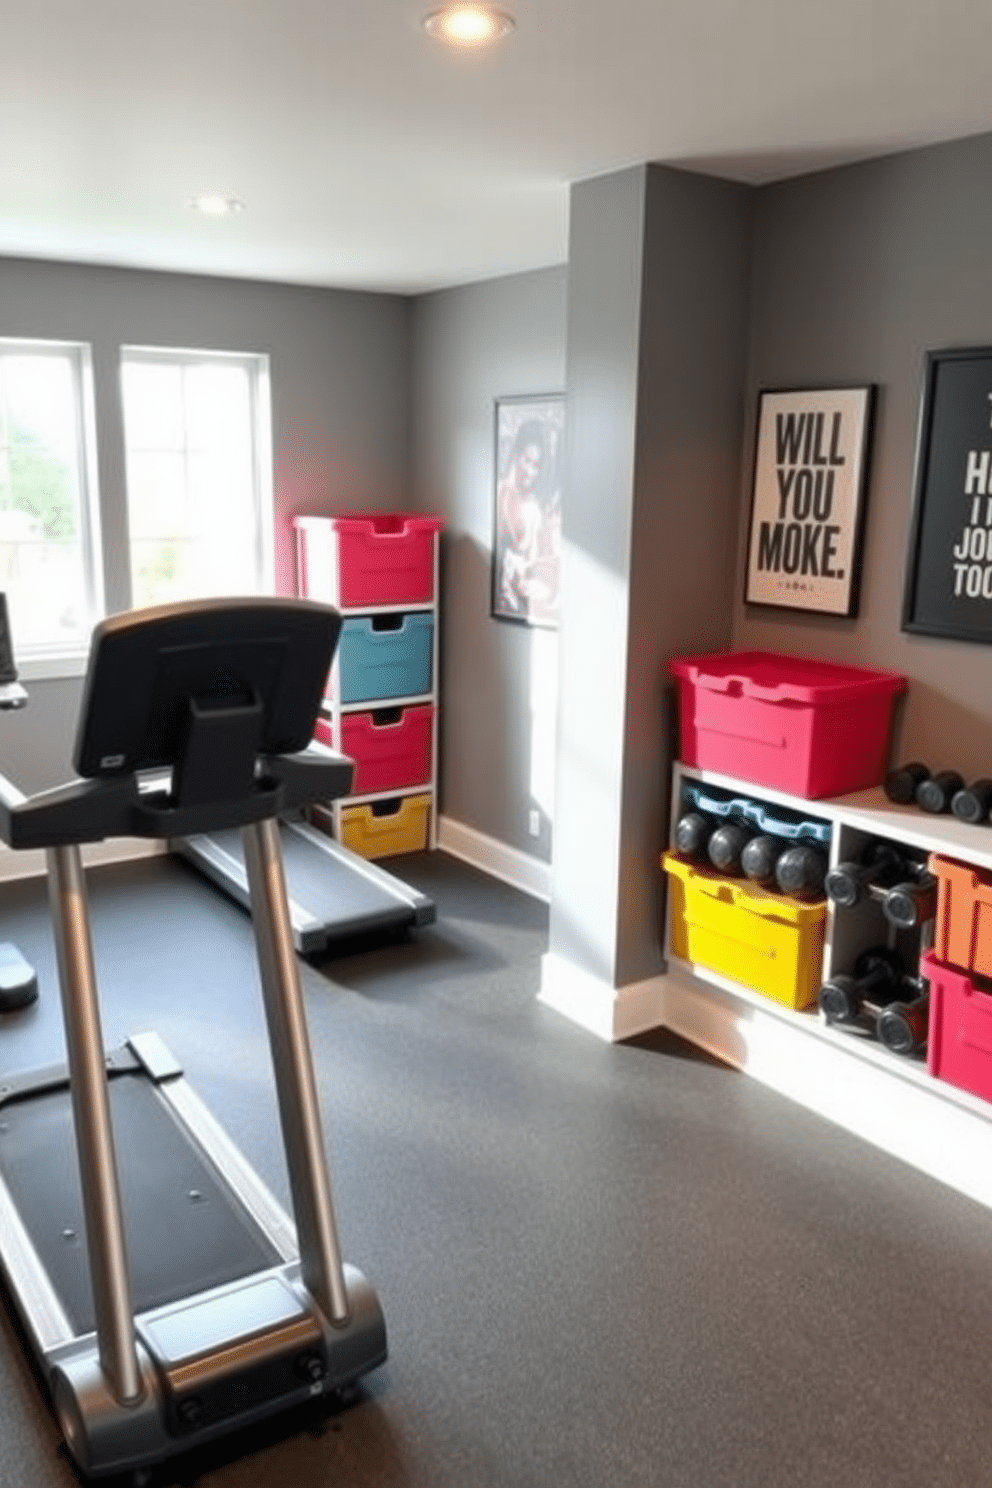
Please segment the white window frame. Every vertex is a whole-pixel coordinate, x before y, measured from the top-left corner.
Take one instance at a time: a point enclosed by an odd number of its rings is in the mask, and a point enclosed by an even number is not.
[[[92,354],[89,343],[36,338],[0,337],[0,356],[64,355],[72,366],[76,416],[77,464],[80,501],[79,519],[83,585],[90,629],[105,612],[97,459],[97,432]],[[12,622],[14,651],[20,676],[26,680],[39,680],[82,674],[88,653],[89,637],[74,647],[34,642],[18,633],[14,616]]]
[[[255,526],[255,563],[256,593],[273,594],[275,587],[275,526],[271,412],[271,390],[269,358],[267,354],[196,348],[179,348],[128,344],[120,346],[119,355],[125,471],[128,454],[126,427],[123,421],[123,376],[126,363],[144,362],[156,365],[176,365],[184,368],[199,363],[239,365],[249,374],[253,437],[252,460],[252,501]],[[127,580],[129,599],[133,603],[130,537],[128,532],[127,547]]]

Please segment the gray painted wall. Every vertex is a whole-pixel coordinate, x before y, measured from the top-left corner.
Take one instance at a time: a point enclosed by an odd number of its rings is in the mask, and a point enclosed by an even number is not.
[[[730,585],[738,488],[750,237],[747,192],[724,183],[652,165],[581,184],[571,194],[568,351],[569,425],[564,507],[558,774],[550,936],[551,952],[614,987],[644,979],[662,969],[660,849],[664,839],[670,760],[665,714],[665,660],[674,651],[729,644],[732,620]]]
[[[667,841],[671,766],[676,754],[669,679],[663,667],[669,655],[727,647],[731,639],[735,525],[742,431],[751,239],[751,193],[728,183],[654,166],[648,172],[644,281],[634,494],[636,534],[631,557],[625,747],[623,776],[616,986],[627,985],[658,972],[662,942],[660,845]]]
[[[277,581],[289,593],[294,579],[289,518],[294,512],[331,513],[339,510],[404,508],[410,502],[409,302],[401,298],[95,267],[0,259],[0,335],[85,341],[93,347],[100,483],[110,609],[119,608],[126,597],[121,578],[126,568],[124,464],[118,377],[118,349],[123,343],[266,353],[271,358]],[[0,717],[0,768],[29,793],[65,779],[79,694],[78,681],[33,681],[29,708],[23,715]]]
[[[904,568],[911,520],[915,450],[924,358],[927,349],[992,344],[990,249],[992,242],[992,134],[827,172],[765,189],[759,192],[747,410],[752,419],[759,387],[865,380],[880,385],[870,474],[860,615],[851,620],[804,618],[742,605],[753,428],[748,427],[742,473],[734,645],[802,652],[895,670],[910,677],[909,694],[896,722],[895,756],[924,758],[934,767],[956,767],[969,778],[992,773],[992,654],[986,646],[902,634],[900,628]]]
[[[987,245],[992,241],[992,135],[767,186],[753,193],[754,277],[738,308],[750,316],[744,437],[737,450],[736,503],[728,524],[736,543],[736,574],[722,601],[719,577],[711,580],[709,621],[667,638],[673,650],[719,644],[729,610],[733,644],[801,651],[905,671],[912,679],[895,749],[978,774],[991,768],[989,652],[981,646],[901,635],[899,627],[923,356],[928,347],[992,343]],[[460,822],[546,861],[550,837],[535,842],[526,832],[531,783],[531,690],[537,633],[489,619],[494,399],[501,394],[555,390],[565,385],[566,331],[579,313],[564,268],[443,292],[416,301],[128,271],[0,259],[0,334],[67,337],[93,341],[103,386],[101,465],[108,508],[123,498],[114,362],[118,342],[221,346],[269,352],[273,359],[276,488],[281,513],[412,504],[441,512],[447,524],[443,547],[442,810]],[[616,872],[631,905],[615,904],[615,942],[602,950],[628,978],[640,975],[646,962],[643,922],[652,911],[657,868],[645,866],[663,815],[664,742],[655,745],[661,654],[650,616],[666,593],[668,616],[679,618],[700,592],[678,524],[698,489],[692,463],[703,451],[671,436],[692,426],[691,401],[680,403],[679,369],[719,363],[713,328],[733,315],[735,294],[701,255],[721,232],[681,239],[662,230],[676,198],[662,191],[661,227],[653,225],[650,190],[642,220],[648,259],[661,255],[659,273],[647,277],[640,335],[638,447],[632,451],[629,407],[620,427],[620,446],[589,411],[570,408],[569,429],[579,427],[603,478],[612,479],[609,460],[627,462],[631,491],[669,484],[678,501],[639,508],[633,559],[654,578],[634,577],[643,596],[618,644],[633,658],[620,706],[625,720],[639,718],[638,751],[630,743],[617,806],[625,862]],[[756,390],[761,386],[862,379],[879,383],[860,614],[851,622],[746,609],[741,599]],[[65,773],[79,684],[34,683],[29,712],[0,719],[0,759],[29,791],[51,784]],[[602,223],[602,254],[583,271],[586,316],[605,315],[608,224]],[[712,291],[681,307],[663,288],[675,278],[680,254]],[[716,423],[731,418],[726,385],[709,411]],[[630,275],[641,254],[628,245],[617,273]],[[613,563],[622,518],[597,560]],[[580,697],[574,716],[580,733],[592,705]],[[677,348],[666,385],[663,364],[669,337]],[[649,524],[652,511],[668,524],[668,539]],[[607,193],[645,175],[622,172]],[[708,551],[720,570],[719,528]],[[644,837],[638,841],[629,824],[640,816]],[[619,368],[629,396],[631,367]]]
[[[441,629],[441,810],[461,824],[547,862],[550,856],[550,822],[542,810],[540,838],[528,833],[528,813],[553,762],[557,656],[556,634],[490,618],[494,480],[494,402],[500,396],[564,391],[565,380],[566,284],[565,269],[551,269],[425,296],[414,302],[412,329],[412,399],[414,414],[414,467],[419,506],[444,517]],[[537,714],[532,710],[532,688],[536,688]]]

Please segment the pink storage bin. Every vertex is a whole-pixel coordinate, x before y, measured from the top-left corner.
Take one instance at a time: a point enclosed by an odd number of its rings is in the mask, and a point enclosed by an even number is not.
[[[299,592],[306,597],[327,598],[344,608],[429,603],[434,600],[435,538],[443,524],[440,518],[403,513],[350,514],[328,518],[296,517]],[[329,561],[322,537],[329,527],[337,547],[336,558]]]
[[[342,715],[340,752],[352,759],[356,767],[350,795],[360,795],[426,785],[431,781],[433,705],[417,704],[400,709],[388,709]],[[330,747],[335,748],[330,720],[319,719],[314,736]]]
[[[906,688],[906,677],[835,663],[762,651],[717,653],[669,660],[668,670],[679,681],[681,761],[810,799],[841,795],[881,784],[885,774],[892,714],[896,695]]]
[[[948,967],[929,951],[920,958],[920,973],[930,984],[929,1025],[926,1066],[935,1077],[987,1100],[992,1100],[992,981]]]

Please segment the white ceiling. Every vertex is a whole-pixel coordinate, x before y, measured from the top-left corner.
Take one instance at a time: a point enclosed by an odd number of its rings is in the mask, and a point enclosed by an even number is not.
[[[2,0],[0,21],[0,253],[413,293],[565,261],[569,183],[651,159],[754,182],[992,129],[992,0],[506,0],[517,31],[488,54],[443,50],[423,33],[415,0],[26,0]],[[186,202],[204,190],[237,196],[247,210],[225,221],[197,217]]]

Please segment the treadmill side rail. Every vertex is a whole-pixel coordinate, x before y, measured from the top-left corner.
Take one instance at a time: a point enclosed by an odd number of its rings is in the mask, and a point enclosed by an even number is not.
[[[335,1327],[348,1323],[348,1304],[311,1052],[288,911],[278,823],[271,820],[244,828],[244,852],[251,892],[258,958],[304,1281],[318,1304]]]
[[[133,1404],[143,1395],[133,1322],[134,1309],[119,1186],[84,873],[78,844],[47,848],[50,907],[55,938],[70,1077],[70,1085],[91,1282],[96,1309],[100,1359],[111,1393],[122,1404]]]

